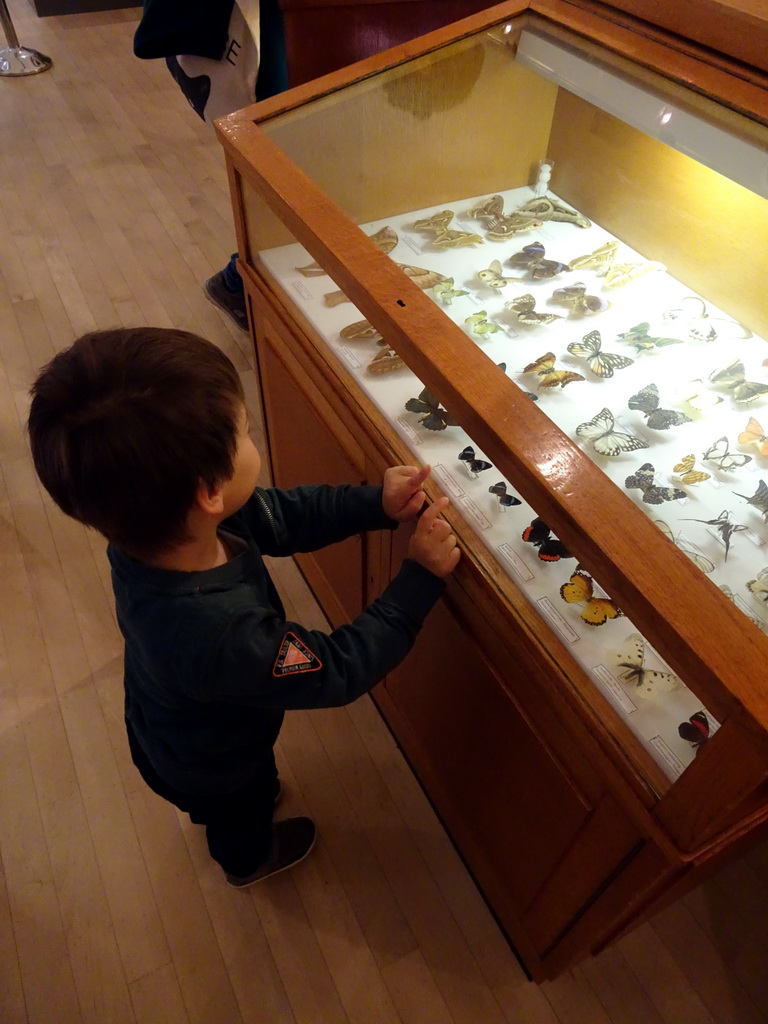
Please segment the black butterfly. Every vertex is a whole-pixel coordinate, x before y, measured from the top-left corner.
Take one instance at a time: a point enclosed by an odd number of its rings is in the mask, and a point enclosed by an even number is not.
[[[647,425],[653,429],[662,430],[687,422],[691,422],[691,418],[681,412],[674,410],[659,409],[659,396],[657,387],[652,382],[628,400],[628,408],[640,410],[646,418]]]
[[[691,715],[688,721],[680,723],[678,727],[678,733],[681,738],[691,743],[698,754],[703,745],[708,741],[710,734],[710,728],[709,721],[705,712],[701,710]]]
[[[643,502],[655,505],[661,504],[665,501],[676,500],[687,497],[686,492],[678,488],[672,487],[661,487],[654,484],[654,477],[655,471],[653,465],[646,463],[634,474],[627,477],[625,481],[625,489],[639,489],[643,492],[642,497]]]
[[[687,519],[683,521],[694,521],[713,526],[718,532],[724,544],[725,550],[724,561],[727,561],[731,538],[733,534],[748,529],[745,526],[731,521],[729,511],[725,510],[720,513],[718,517],[712,520]]]
[[[507,261],[510,266],[528,270],[532,278],[537,279],[552,278],[558,274],[570,269],[567,265],[557,261],[545,259],[545,246],[540,242],[536,241],[523,247],[522,250],[512,255]]]
[[[504,481],[501,481],[489,487],[489,493],[496,495],[502,511],[506,511],[507,508],[522,504],[521,500],[514,495],[507,493],[507,486]]]
[[[476,454],[473,447],[467,446],[459,453],[458,458],[466,464],[471,475],[476,477],[479,473],[492,467],[491,463],[481,459],[476,458]]]
[[[563,543],[551,535],[550,529],[541,518],[535,518],[523,532],[522,539],[538,548],[538,558],[547,562],[554,562],[564,558],[574,558],[575,556],[570,553]]]
[[[428,389],[424,388],[418,397],[409,399],[405,404],[405,408],[409,411],[421,414],[419,422],[427,429],[435,431],[443,430],[448,426],[459,426],[457,422],[445,409],[441,407],[438,400]]]
[[[760,479],[758,487],[754,494],[750,497],[734,492],[738,496],[743,498],[751,505],[763,514],[765,520],[768,522],[768,487],[764,480]]]

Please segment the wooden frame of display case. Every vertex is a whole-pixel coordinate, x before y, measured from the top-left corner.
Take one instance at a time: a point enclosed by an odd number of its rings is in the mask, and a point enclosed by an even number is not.
[[[555,32],[562,26],[706,96],[722,97],[758,125],[768,124],[766,77],[760,69],[704,50],[696,42],[666,35],[663,29],[590,0],[515,0],[218,121],[228,163],[241,262],[257,352],[271,468],[278,486],[310,481],[301,470],[319,472],[321,479],[378,481],[386,466],[412,458],[403,442],[278,286],[260,273],[249,227],[261,204],[272,211],[461,423],[468,434],[597,578],[722,724],[681,778],[670,783],[574,660],[497,565],[457,513],[447,512],[465,555],[449,587],[442,621],[407,661],[375,692],[378,703],[486,896],[535,977],[552,976],[580,957],[595,951],[731,856],[768,823],[768,637],[759,632],[571,441],[453,324],[259,128],[259,122],[505,20],[543,18]],[[380,591],[405,550],[400,533],[348,541],[346,550],[301,557],[300,565],[334,624],[341,621]],[[462,711],[457,721],[442,707],[439,687],[419,686],[439,658],[440,642],[453,631],[462,638],[445,691]],[[521,810],[508,826],[498,818],[499,792],[480,798],[502,776],[512,785],[528,771],[538,774],[525,791],[518,782]],[[736,7],[727,23],[729,53],[746,61],[753,52],[755,25],[743,55],[738,51],[742,10]],[[465,682],[469,674],[482,681],[471,696]],[[728,5],[702,0],[701,8],[725,10]],[[768,42],[768,22],[759,22],[763,43]],[[465,761],[455,770],[457,746]]]

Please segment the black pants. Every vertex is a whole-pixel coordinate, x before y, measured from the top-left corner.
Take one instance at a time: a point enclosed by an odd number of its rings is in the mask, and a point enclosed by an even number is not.
[[[272,821],[275,799],[279,790],[278,775],[273,750],[264,760],[250,783],[245,787],[234,792],[218,795],[196,795],[182,792],[169,785],[157,774],[135,737],[130,725],[126,723],[132,759],[147,785],[157,794],[189,815],[194,824],[205,825],[209,851],[225,872],[240,877],[245,877],[256,871],[268,856],[272,835]]]

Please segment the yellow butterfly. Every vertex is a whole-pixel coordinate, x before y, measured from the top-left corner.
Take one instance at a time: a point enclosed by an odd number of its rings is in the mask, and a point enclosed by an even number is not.
[[[687,454],[681,461],[673,467],[673,472],[680,475],[681,479],[684,484],[692,484],[705,481],[710,478],[710,474],[703,471],[697,471],[693,469],[696,459],[695,454]]]
[[[743,445],[754,444],[759,454],[763,456],[768,455],[768,437],[765,433],[761,425],[754,417],[750,417],[746,429],[738,435],[738,443]]]
[[[554,366],[556,357],[553,352],[548,352],[525,367],[523,373],[536,373],[541,378],[538,389],[547,388],[564,387],[570,382],[586,380],[583,376],[572,371],[562,370],[556,370]]]
[[[571,576],[569,582],[560,587],[561,598],[568,603],[584,604],[581,614],[582,619],[589,625],[598,626],[603,624],[610,619],[615,619],[623,614],[614,601],[608,598],[593,597],[593,580],[583,571],[577,570]]]

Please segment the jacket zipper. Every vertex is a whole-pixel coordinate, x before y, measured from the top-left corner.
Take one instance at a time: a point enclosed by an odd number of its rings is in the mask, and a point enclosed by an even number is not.
[[[276,544],[280,543],[275,520],[274,515],[263,496],[257,492],[256,496],[263,509],[269,521]]]

